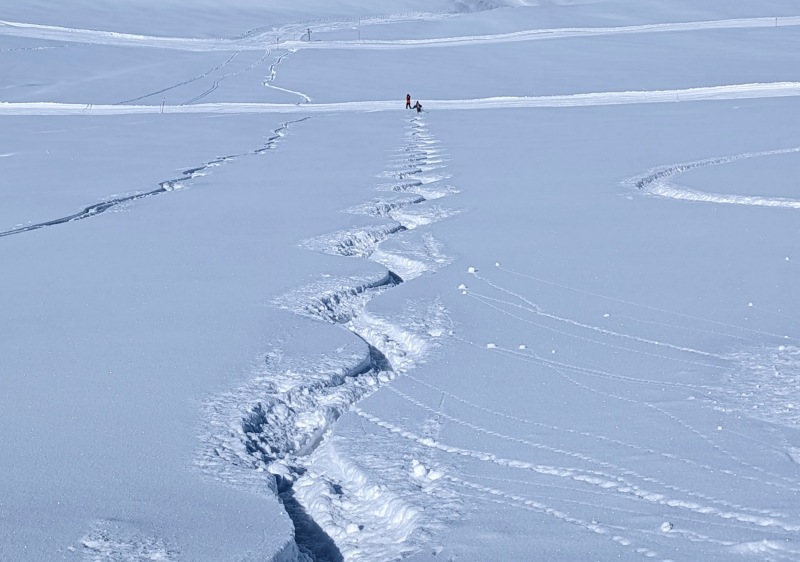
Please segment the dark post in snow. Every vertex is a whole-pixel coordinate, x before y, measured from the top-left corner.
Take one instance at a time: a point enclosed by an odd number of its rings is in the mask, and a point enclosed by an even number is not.
[[[310,27],[308,30],[307,28],[308,40],[310,43],[311,41],[311,32]]]

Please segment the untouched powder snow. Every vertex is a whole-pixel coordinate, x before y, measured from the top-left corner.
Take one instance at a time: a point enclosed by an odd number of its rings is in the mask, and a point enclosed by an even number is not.
[[[794,2],[565,0],[260,1],[31,1],[0,7],[0,57],[6,70],[0,92],[0,255],[2,415],[0,470],[0,559],[9,561],[142,562],[573,560],[800,561],[800,366],[797,172],[800,150],[794,121],[800,102],[794,57],[800,44],[800,13]],[[403,109],[406,93],[425,107],[421,113]]]

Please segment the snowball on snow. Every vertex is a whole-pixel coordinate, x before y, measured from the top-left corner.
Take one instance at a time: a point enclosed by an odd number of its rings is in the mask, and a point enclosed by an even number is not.
[[[467,273],[473,273],[473,274],[477,272],[477,269],[474,267],[469,267],[467,271],[469,272]]]
[[[660,527],[661,531],[664,532],[668,532],[672,530],[674,526],[671,522],[663,522]]]
[[[755,305],[751,302],[749,302],[748,305],[748,307],[752,307]]]
[[[490,349],[495,349],[497,347],[496,344],[492,343],[487,343],[486,347]]]
[[[500,262],[495,262],[495,267],[499,267],[501,266]],[[787,259],[788,261],[788,258]]]
[[[524,350],[528,348],[527,347],[525,344],[520,344],[519,347],[520,350]]]
[[[467,286],[463,283],[458,286],[458,289],[465,290],[467,289]]]

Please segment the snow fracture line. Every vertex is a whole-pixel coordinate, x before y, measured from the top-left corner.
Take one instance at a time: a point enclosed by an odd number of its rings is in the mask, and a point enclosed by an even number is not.
[[[374,511],[380,500],[353,495],[345,512],[332,514],[319,507],[317,500],[319,495],[332,486],[347,490],[348,486],[339,482],[316,453],[323,445],[340,417],[355,408],[359,402],[413,366],[414,361],[407,358],[401,340],[410,340],[416,337],[387,322],[371,318],[363,312],[367,302],[379,294],[404,282],[403,278],[387,266],[387,273],[382,279],[348,288],[302,295],[301,304],[291,308],[294,312],[327,322],[342,325],[365,343],[369,352],[360,363],[350,368],[295,384],[285,391],[272,391],[259,395],[256,404],[242,413],[241,426],[245,448],[258,467],[263,467],[274,475],[278,495],[295,527],[295,541],[300,551],[314,561],[342,560],[348,557],[347,540],[336,533],[339,527],[346,527],[347,520],[364,516],[364,510]],[[374,255],[380,244],[395,235],[408,231],[408,227],[396,221],[392,224],[336,233],[305,242],[306,249],[346,257],[353,257],[380,262]],[[373,524],[388,526],[379,538],[383,550],[396,529],[411,524],[380,515]],[[417,148],[427,135],[424,123],[416,116],[410,119],[411,138],[407,143]],[[425,172],[420,165],[408,173],[412,176]],[[426,202],[426,197],[417,195],[410,204]],[[358,549],[363,554],[369,551],[369,546],[359,542]],[[395,172],[387,172],[398,183],[405,181]],[[400,512],[414,512],[413,508],[406,506]],[[371,214],[366,207],[361,212]],[[294,420],[305,420],[301,425]]]
[[[306,117],[301,119],[286,122],[274,130],[272,135],[263,146],[248,153],[225,156],[209,161],[202,165],[182,171],[181,177],[160,182],[159,187],[150,191],[114,198],[91,205],[76,213],[47,221],[23,226],[0,232],[0,237],[4,237],[85,219],[99,215],[113,208],[123,204],[177,190],[183,188],[185,182],[196,177],[209,168],[234,159],[263,153],[274,148],[279,140],[284,136],[284,132],[292,125],[311,118]]]

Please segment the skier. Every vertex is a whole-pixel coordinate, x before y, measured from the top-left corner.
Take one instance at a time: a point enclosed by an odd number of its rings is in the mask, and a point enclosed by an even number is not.
[[[406,109],[412,108],[411,107],[411,98],[410,94],[407,94],[406,99]]]
[[[417,100],[413,108],[416,109],[417,113],[420,113],[422,110],[422,106],[418,100]]]

